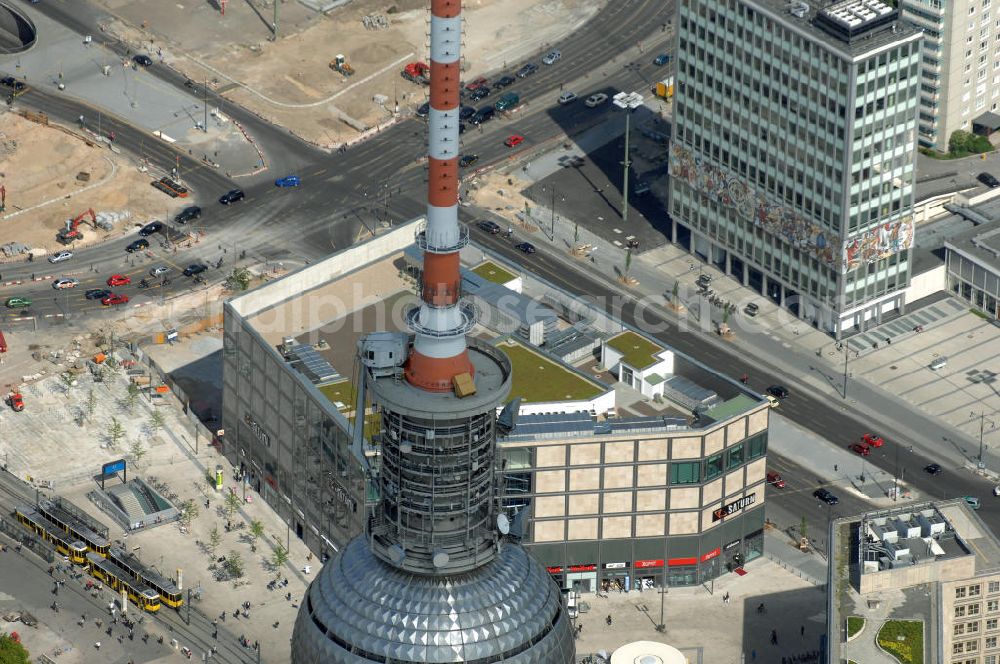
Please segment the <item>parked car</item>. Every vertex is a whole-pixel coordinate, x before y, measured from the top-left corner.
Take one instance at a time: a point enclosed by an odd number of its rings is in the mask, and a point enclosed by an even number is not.
[[[839,503],[839,499],[830,491],[824,488],[821,488],[814,491],[813,496],[829,505],[836,505]]]
[[[608,95],[604,93],[596,93],[589,96],[584,102],[586,106],[590,108],[594,108],[603,104],[608,101]]]
[[[192,264],[183,270],[183,275],[188,277],[200,274],[208,269],[206,265],[202,264]]]
[[[459,119],[462,121],[467,121],[473,117],[476,113],[476,109],[472,106],[462,105],[459,112]]]
[[[516,74],[518,78],[524,78],[528,76],[533,74],[538,71],[538,66],[533,63],[527,63],[519,69]]]
[[[551,65],[561,59],[561,52],[558,50],[551,51],[542,58],[542,63],[546,65]]]
[[[474,164],[478,161],[478,156],[474,154],[467,154],[461,156],[459,160],[459,165],[462,169],[470,166]]]
[[[472,92],[480,88],[489,86],[489,80],[484,77],[479,77],[464,85],[466,91]]]
[[[755,317],[759,312],[759,307],[756,303],[750,302],[744,308],[744,313],[751,317]]]
[[[126,248],[126,252],[131,253],[149,248],[149,241],[145,239],[141,239],[131,242]]]
[[[153,234],[157,233],[162,230],[164,226],[162,222],[158,221],[154,221],[142,227],[139,231],[139,235],[142,237],[147,237]]]
[[[53,288],[59,290],[73,288],[79,284],[79,280],[74,278],[61,278],[53,282]]]
[[[558,103],[561,105],[569,104],[577,99],[577,95],[573,92],[568,91],[561,94],[558,99]]]
[[[789,391],[786,387],[779,385],[773,385],[767,388],[767,393],[781,400],[787,399],[790,395]]]
[[[106,283],[110,287],[114,287],[128,285],[132,282],[129,276],[120,274],[115,274],[108,278]]]
[[[773,471],[769,471],[766,475],[766,479],[767,483],[778,488],[785,488],[786,484],[780,473]]]
[[[511,85],[516,82],[515,78],[509,75],[505,75],[496,80],[493,85],[494,89],[500,90]]]
[[[190,221],[200,218],[201,214],[201,208],[198,206],[190,206],[185,208],[179,213],[174,218],[175,223],[184,224]]]
[[[469,93],[468,98],[473,101],[478,101],[484,98],[489,96],[491,93],[490,87],[480,87],[473,90]]]
[[[169,272],[169,268],[165,266],[154,266],[149,272],[150,275],[154,277],[158,277],[168,273]]]
[[[228,192],[221,197],[220,196],[219,202],[225,206],[238,201],[244,200],[246,194],[240,189],[233,189]]]
[[[979,499],[976,497],[967,495],[963,497],[964,500],[969,507],[974,510],[979,510],[981,506]]]
[[[479,109],[470,121],[471,124],[478,125],[493,119],[495,117],[496,111],[493,106],[486,106]]]
[[[113,293],[101,299],[102,306],[114,306],[129,303],[129,297],[124,294],[115,294]]]
[[[9,298],[5,301],[5,306],[11,309],[31,307],[32,302],[31,298],[14,296]]]
[[[654,57],[653,64],[657,66],[661,66],[666,64],[670,62],[671,58],[670,54],[666,53],[662,53]]]
[[[477,227],[482,230],[493,235],[499,234],[502,230],[500,226],[494,222],[489,220],[482,220],[477,223]]]
[[[932,476],[936,476],[942,473],[942,467],[937,463],[932,463],[924,467],[924,471]]]
[[[104,289],[90,289],[85,292],[86,299],[91,300],[99,300],[111,295],[111,291]]]
[[[872,447],[877,448],[882,447],[885,441],[882,437],[877,434],[871,433],[865,433],[862,437],[862,442]]]
[[[978,175],[977,178],[980,182],[987,186],[991,188],[995,188],[1000,186],[1000,181],[990,173],[983,172]]]
[[[69,251],[61,251],[49,257],[49,262],[54,264],[67,260],[73,257],[73,252]]]
[[[301,183],[301,178],[297,175],[289,175],[275,180],[275,186],[280,188],[293,187],[298,187]]]
[[[144,67],[148,67],[153,64],[153,60],[147,55],[141,54],[133,56],[132,60],[136,65]]]
[[[863,443],[854,443],[849,446],[850,450],[860,455],[861,456],[866,457],[871,454],[871,448],[867,445]]]
[[[518,134],[514,134],[507,137],[504,142],[504,145],[509,148],[518,146],[525,141],[524,137]]]
[[[531,243],[523,242],[516,245],[515,244],[515,248],[526,254],[532,254],[536,253],[536,248]]]
[[[425,102],[416,109],[415,114],[419,117],[423,118],[429,116],[430,107],[429,102]]]

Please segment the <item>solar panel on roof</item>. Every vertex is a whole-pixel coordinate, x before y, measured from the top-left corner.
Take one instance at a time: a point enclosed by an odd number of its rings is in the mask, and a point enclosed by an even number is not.
[[[289,354],[293,362],[297,362],[299,370],[306,374],[315,382],[325,382],[334,380],[341,377],[328,361],[321,356],[311,345],[299,344],[292,347]]]

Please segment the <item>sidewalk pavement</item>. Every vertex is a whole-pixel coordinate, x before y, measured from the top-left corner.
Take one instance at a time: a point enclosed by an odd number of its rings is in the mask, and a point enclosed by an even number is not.
[[[909,403],[907,385],[888,392],[880,369],[895,370],[898,362],[908,362],[906,344],[885,345],[867,354],[861,368],[848,356],[848,397],[843,399],[843,353],[836,350],[836,341],[765,298],[676,246],[669,244],[633,255],[629,275],[636,281],[627,287],[619,278],[627,256],[623,242],[628,232],[614,228],[623,241],[603,239],[576,220],[553,214],[541,203],[532,207],[533,227],[544,227],[547,231],[527,233],[519,220],[513,218],[515,235],[567,253],[567,263],[578,262],[578,267],[620,293],[645,301],[684,330],[701,331],[705,344],[742,353],[752,359],[748,372],[753,374],[753,366],[767,366],[786,376],[790,387],[824,395],[873,423],[873,430],[890,429],[903,440],[942,463],[970,466],[979,447],[968,418],[951,417],[966,423],[967,433],[959,429],[960,423],[929,415],[927,405],[918,399]],[[966,316],[956,319],[944,312],[915,336],[914,343],[929,344],[933,339],[944,354],[950,346],[959,351],[959,336],[980,335],[985,348],[1000,331],[978,318]],[[738,312],[727,321],[736,333],[732,340],[721,340],[712,327],[722,320],[722,312],[697,295],[696,279],[701,272],[715,277],[711,287],[741,310],[751,300],[759,305],[761,314],[751,319]],[[504,173],[537,182],[565,166],[567,150],[555,150],[523,164],[514,164]],[[612,133],[604,124],[574,140],[585,147]],[[675,283],[679,284],[679,295],[687,310],[678,314],[665,306]],[[1000,411],[1000,396],[970,395],[968,405],[978,409],[988,399],[997,401],[988,411]],[[589,257],[572,257],[568,250],[574,242],[575,233],[579,233],[579,243],[594,247]],[[983,458],[986,468],[1000,468],[1000,455],[987,448]],[[935,339],[934,328],[951,322],[947,338]],[[945,411],[950,415],[961,412],[961,407]],[[865,375],[872,366],[872,382]],[[503,212],[510,218],[517,209]],[[553,238],[547,235],[549,227],[554,229]],[[569,154],[582,154],[582,150],[574,149]],[[940,389],[955,391],[945,384]],[[701,310],[712,314],[701,317]],[[978,434],[978,416],[974,423]],[[937,304],[938,308],[956,309]]]

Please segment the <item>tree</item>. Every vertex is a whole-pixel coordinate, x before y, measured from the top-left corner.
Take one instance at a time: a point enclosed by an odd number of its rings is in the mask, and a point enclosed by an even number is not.
[[[222,540],[222,536],[217,526],[214,526],[212,530],[210,531],[208,543],[209,549],[212,556],[214,559],[216,550]]]
[[[130,447],[130,452],[137,466],[147,452],[143,442],[140,438],[136,438],[132,443]]]
[[[179,521],[182,526],[188,527],[199,514],[199,508],[196,502],[192,499],[188,499],[180,505],[180,510]]]
[[[76,377],[73,373],[69,372],[64,372],[60,377],[63,382],[65,394],[69,397],[70,388],[76,385],[77,381]]]
[[[20,643],[16,641],[7,634],[0,634],[0,663],[5,664],[30,664],[30,655],[26,648]]]
[[[158,431],[165,426],[165,418],[161,411],[155,408],[151,412],[149,423],[154,432]]]
[[[124,401],[124,405],[129,413],[132,413],[139,396],[140,392],[138,385],[130,381],[127,388],[127,394]]]
[[[251,538],[251,545],[252,551],[255,551],[255,547],[257,539],[264,535],[264,524],[259,520],[252,520],[249,525],[249,534]]]
[[[970,133],[962,130],[956,130],[950,136],[948,145],[950,153],[959,154],[969,152],[970,141],[972,137]]]
[[[288,562],[288,551],[279,543],[273,551],[271,561],[275,569],[278,576],[280,577],[281,573],[281,568]]]
[[[231,491],[226,494],[224,508],[229,519],[232,519],[235,514],[242,504],[241,498],[234,492]]]
[[[109,446],[112,448],[116,448],[120,440],[124,437],[126,432],[124,427],[116,417],[112,416],[110,425],[107,434],[109,441]]]
[[[226,278],[226,286],[232,290],[246,291],[248,288],[252,279],[252,274],[245,268],[241,267],[237,267],[232,270],[231,274]]]
[[[97,399],[93,389],[89,389],[87,399],[85,406],[86,414],[88,418],[92,418],[96,411],[97,403]]]
[[[236,578],[243,576],[244,570],[244,562],[238,551],[232,551],[227,557],[225,561],[225,568],[231,577]]]

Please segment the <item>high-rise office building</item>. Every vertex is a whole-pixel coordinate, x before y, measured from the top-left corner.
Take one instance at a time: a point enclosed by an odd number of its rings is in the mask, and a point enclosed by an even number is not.
[[[950,137],[955,130],[973,131],[980,125],[992,131],[997,129],[1000,119],[995,113],[1000,105],[1000,51],[995,50],[998,45],[996,33],[1000,31],[1000,20],[991,16],[991,0],[961,0],[956,2],[937,0],[903,0],[900,4],[903,17],[924,32],[923,63],[918,126],[920,145],[947,152]]]
[[[672,239],[790,309],[801,318],[836,335],[881,321],[884,314],[903,309],[911,274],[912,212],[917,107],[920,86],[921,32],[899,20],[899,11],[877,0],[848,0],[821,8],[779,0],[682,0],[679,4],[673,137],[670,151]]]

